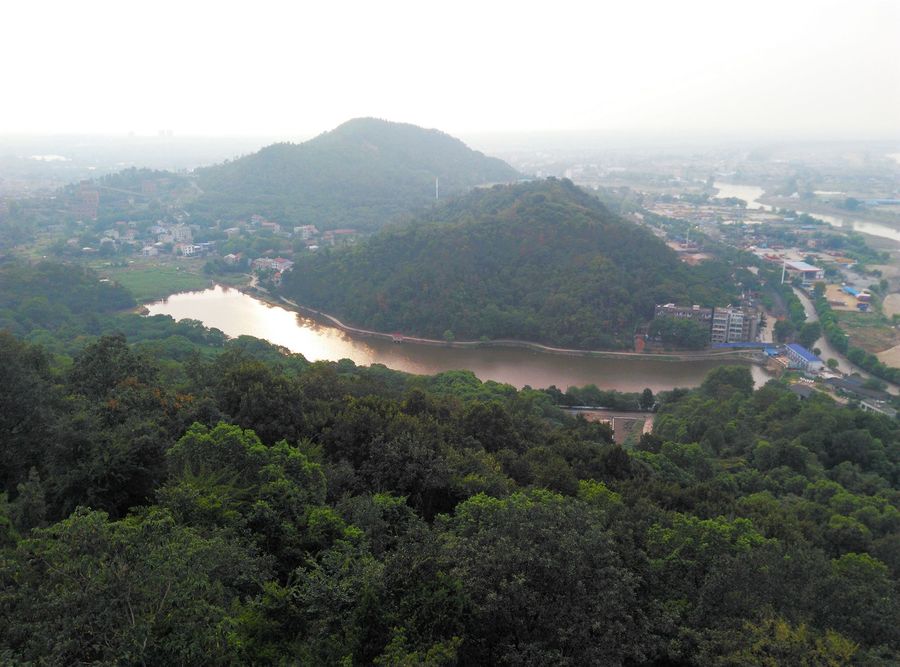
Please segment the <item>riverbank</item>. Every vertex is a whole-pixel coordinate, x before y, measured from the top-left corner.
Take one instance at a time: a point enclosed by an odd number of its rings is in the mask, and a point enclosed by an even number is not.
[[[764,361],[757,352],[745,350],[714,350],[695,352],[682,352],[644,353],[604,350],[588,350],[554,347],[534,342],[509,339],[503,339],[468,341],[450,341],[387,333],[347,325],[333,315],[302,305],[284,297],[277,298],[265,291],[264,295],[244,289],[245,292],[274,305],[287,304],[300,313],[324,321],[346,333],[356,336],[386,340],[396,343],[410,343],[429,346],[460,349],[503,348],[515,348],[565,356],[616,359],[641,359],[676,362],[718,361],[730,359],[764,365]]]
[[[217,286],[211,290],[176,295],[148,306],[151,315],[168,315],[177,320],[188,318],[220,330],[230,337],[253,336],[302,355],[310,361],[336,361],[347,359],[361,366],[382,365],[391,369],[419,375],[433,375],[449,371],[469,371],[483,381],[495,381],[518,387],[565,387],[593,384],[599,388],[638,393],[649,387],[654,393],[680,387],[699,386],[711,370],[724,365],[743,365],[749,368],[756,385],[761,386],[771,379],[762,366],[743,358],[718,357],[708,360],[693,360],[689,363],[672,363],[652,354],[589,356],[577,351],[577,356],[509,346],[485,347],[451,347],[444,344],[396,344],[388,337],[364,336],[346,332],[327,319],[307,314],[271,295]]]

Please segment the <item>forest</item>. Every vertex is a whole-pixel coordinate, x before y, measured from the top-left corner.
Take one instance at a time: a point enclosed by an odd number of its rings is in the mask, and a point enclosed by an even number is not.
[[[550,180],[477,190],[435,209],[406,226],[387,229],[355,247],[300,258],[294,270],[285,277],[281,292],[301,304],[323,310],[356,327],[428,337],[476,340],[512,338],[581,349],[630,348],[636,327],[651,320],[656,303],[726,305],[739,297],[738,280],[751,281],[753,276],[737,264],[711,260],[693,268],[679,261],[676,254],[648,230],[610,213],[597,199],[566,180]]]
[[[298,225],[313,224],[324,230],[344,227],[370,231],[391,222],[409,217],[416,210],[433,205],[435,198],[435,179],[439,179],[439,196],[458,194],[481,184],[515,181],[520,175],[503,161],[470,149],[461,141],[441,132],[372,118],[359,118],[347,122],[333,130],[301,144],[276,144],[232,161],[198,170],[198,183],[205,194],[192,206],[192,214],[211,219],[224,215],[233,219],[259,214]]]
[[[804,401],[776,380],[756,389],[746,367],[719,367],[698,388],[659,393],[653,432],[623,446],[615,444],[608,426],[566,416],[557,406],[589,400],[633,402],[636,398],[591,388],[516,389],[459,371],[421,377],[346,361],[314,363],[257,339],[226,337],[195,322],[128,314],[128,293],[77,267],[0,263],[0,514],[0,664],[434,665],[893,665],[900,659],[900,511],[900,424],[818,394]]]

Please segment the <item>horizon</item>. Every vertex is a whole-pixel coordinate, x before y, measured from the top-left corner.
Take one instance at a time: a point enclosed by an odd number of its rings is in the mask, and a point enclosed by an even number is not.
[[[0,136],[129,135],[152,137],[161,131],[184,137],[260,137],[311,138],[351,118],[369,116],[438,129],[454,136],[567,133],[693,138],[895,140],[900,134],[900,49],[894,34],[900,19],[900,7],[889,1],[758,3],[750,13],[704,0],[683,8],[656,1],[636,7],[586,7],[567,1],[550,12],[537,3],[499,3],[485,8],[466,1],[445,12],[406,1],[382,8],[349,1],[336,7],[288,8],[264,1],[247,14],[237,6],[198,2],[185,7],[163,0],[148,14],[104,0],[90,0],[77,6],[48,0],[11,8],[10,24],[19,27],[0,44],[0,57],[9,64],[8,89],[17,94],[0,121]]]
[[[664,151],[722,149],[740,150],[769,145],[785,147],[816,146],[894,146],[900,151],[900,132],[892,136],[862,138],[842,137],[803,136],[780,134],[693,133],[635,132],[582,129],[552,130],[544,129],[467,132],[456,134],[439,127],[427,127],[390,119],[379,119],[390,123],[409,124],[427,130],[436,130],[462,141],[470,148],[484,152],[509,152],[546,150],[596,152],[630,150],[638,152],[646,150],[660,150]],[[210,146],[233,143],[241,146],[242,150],[253,152],[274,144],[285,143],[298,145],[335,130],[345,123],[360,118],[375,118],[366,116],[346,120],[335,126],[310,135],[281,136],[272,134],[205,134],[93,132],[43,133],[0,133],[0,151],[22,145],[46,142],[64,147],[54,142],[85,142],[77,148],[94,148],[96,143],[125,148],[131,143],[136,148],[194,143]],[[240,151],[234,157],[248,154]]]

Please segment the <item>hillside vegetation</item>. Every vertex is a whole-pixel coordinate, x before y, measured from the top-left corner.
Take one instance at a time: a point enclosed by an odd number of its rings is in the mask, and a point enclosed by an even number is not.
[[[513,338],[579,348],[620,348],[630,346],[635,326],[651,318],[655,304],[669,302],[723,305],[735,298],[731,268],[717,261],[692,268],[680,262],[675,253],[649,231],[610,213],[598,200],[565,180],[552,180],[477,190],[421,216],[409,226],[385,230],[358,247],[304,258],[284,281],[283,292],[300,303],[327,311],[358,327],[439,338],[447,332],[460,339]]]
[[[372,229],[433,203],[435,199],[435,178],[439,179],[441,195],[460,193],[480,184],[512,181],[519,177],[517,172],[504,162],[468,148],[463,142],[439,131],[370,118],[360,118],[345,123],[332,131],[300,144],[281,143],[264,148],[256,153],[198,171],[198,183],[205,193],[194,209],[211,217],[218,215],[239,217],[257,213],[297,224],[314,224],[323,229],[343,228]]]

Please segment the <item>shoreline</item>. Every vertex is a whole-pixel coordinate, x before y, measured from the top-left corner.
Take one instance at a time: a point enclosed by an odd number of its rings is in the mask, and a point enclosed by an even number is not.
[[[447,347],[460,349],[501,348],[517,348],[562,356],[596,358],[659,361],[682,363],[706,361],[732,360],[738,363],[752,364],[764,366],[764,362],[754,350],[737,351],[733,350],[689,352],[644,353],[607,350],[589,350],[554,347],[535,342],[510,339],[498,339],[483,341],[449,341],[403,335],[397,340],[399,335],[355,327],[345,324],[335,316],[295,302],[282,296],[277,296],[250,287],[234,288],[271,305],[283,307],[287,305],[296,312],[317,319],[346,333],[354,336],[436,347]]]

